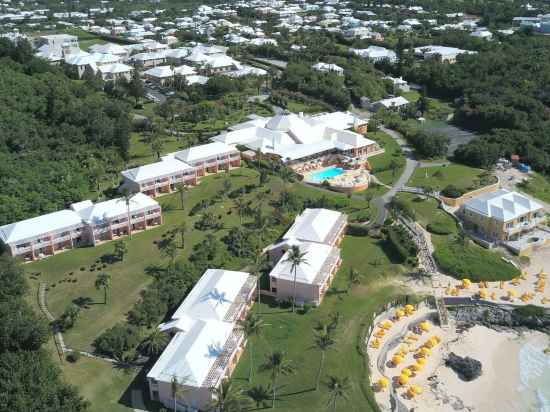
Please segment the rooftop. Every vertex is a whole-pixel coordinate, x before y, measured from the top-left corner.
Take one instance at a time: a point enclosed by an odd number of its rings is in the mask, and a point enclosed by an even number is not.
[[[538,211],[544,207],[535,201],[524,195],[519,193],[502,189],[495,192],[483,194],[469,201],[464,205],[465,209],[501,221],[506,222],[515,219],[528,213]]]

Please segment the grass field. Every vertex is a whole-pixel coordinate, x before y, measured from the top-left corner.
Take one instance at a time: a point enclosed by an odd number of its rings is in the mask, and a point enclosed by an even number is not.
[[[430,231],[430,224],[436,224],[438,228],[447,229],[449,233],[444,235],[432,233],[432,240],[435,249],[434,256],[443,271],[458,279],[469,278],[473,281],[485,280],[489,281],[502,280],[509,280],[519,275],[519,271],[513,266],[502,260],[502,255],[497,252],[490,251],[472,242],[465,244],[461,243],[458,239],[459,228],[452,218],[439,208],[436,199],[422,199],[412,194],[399,193],[398,198],[406,203],[414,212],[416,221]]]
[[[367,138],[377,141],[385,150],[384,154],[374,156],[369,158],[369,162],[373,169],[374,175],[383,183],[387,185],[392,185],[397,180],[404,170],[405,164],[405,157],[396,141],[384,132],[367,132]],[[396,161],[398,166],[395,170],[391,170],[390,167],[392,160]]]
[[[452,164],[447,166],[423,167],[416,169],[408,183],[408,186],[415,187],[429,187],[437,191],[439,191],[449,185],[453,185],[460,189],[467,191],[479,187],[480,178],[484,170],[458,164]]]
[[[520,183],[517,185],[520,190],[532,196],[545,202],[550,203],[550,182],[547,178],[542,175],[537,173],[533,173],[526,183]]]
[[[266,325],[262,336],[251,340],[233,376],[236,382],[246,388],[249,369],[250,350],[254,351],[255,365],[259,367],[272,350],[283,350],[297,369],[294,375],[281,377],[279,381],[282,385],[277,406],[277,411],[320,411],[326,409],[327,393],[322,383],[319,392],[314,390],[316,374],[319,362],[319,353],[313,349],[313,329],[319,320],[326,320],[330,313],[339,312],[342,319],[336,333],[336,342],[335,349],[328,352],[321,381],[325,382],[328,375],[348,376],[352,384],[349,401],[340,403],[338,411],[372,411],[372,394],[368,382],[368,367],[358,348],[362,331],[367,328],[372,319],[372,314],[399,292],[392,284],[392,278],[402,272],[402,267],[396,264],[392,257],[381,242],[367,237],[355,237],[347,236],[342,245],[343,264],[336,277],[333,285],[342,291],[347,288],[347,275],[351,267],[355,268],[363,274],[363,281],[348,294],[343,293],[328,295],[320,307],[305,314],[295,314],[276,306],[262,303],[260,309]],[[267,385],[271,382],[269,372],[262,371],[255,367],[253,386],[260,384]]]

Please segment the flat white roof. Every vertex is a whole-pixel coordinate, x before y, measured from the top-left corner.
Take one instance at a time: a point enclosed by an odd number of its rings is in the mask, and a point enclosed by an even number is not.
[[[465,209],[489,217],[493,218],[499,221],[506,222],[515,219],[528,213],[537,211],[543,208],[541,204],[524,195],[519,193],[502,189],[495,192],[483,194],[468,201],[464,204]]]
[[[71,210],[62,210],[36,217],[13,223],[0,227],[0,238],[5,243],[16,243],[39,236],[54,232],[58,232],[63,230],[82,225],[82,219],[77,213]]]
[[[141,182],[157,178],[191,170],[195,168],[175,158],[171,158],[167,157],[160,161],[150,164],[123,171],[121,174],[130,180],[136,182]]]
[[[205,380],[216,359],[222,354],[224,346],[231,334],[235,325],[231,323],[211,320],[207,321],[196,319],[191,322],[188,331],[176,333],[146,377],[169,383],[175,378],[183,385],[189,386],[200,387]]]
[[[320,208],[316,209],[305,209],[301,215],[297,216],[293,224],[283,237],[283,239],[297,239],[301,241],[305,241],[321,243],[327,243],[327,240],[331,232],[338,224],[343,215],[342,213],[332,210]]]
[[[80,209],[77,212],[83,220],[92,224],[98,224],[102,223],[106,220],[118,216],[127,214],[127,206],[124,198],[117,198],[94,204],[86,208]],[[136,193],[130,200],[129,209],[130,207],[130,213],[138,211],[148,207],[154,207],[160,205],[155,200],[142,193]]]
[[[320,243],[304,242],[299,244],[300,252],[305,253],[304,258],[307,261],[298,266],[296,276],[297,282],[308,284],[315,284],[316,278],[321,271],[323,265],[332,252],[337,249],[331,246]],[[294,275],[291,264],[287,260],[289,256],[289,251],[288,249],[269,274],[271,277],[293,281]]]
[[[190,148],[180,151],[174,154],[175,158],[183,162],[191,163],[215,157],[219,155],[225,155],[232,152],[235,152],[236,150],[229,146],[221,142],[214,142],[212,143],[190,147]]]

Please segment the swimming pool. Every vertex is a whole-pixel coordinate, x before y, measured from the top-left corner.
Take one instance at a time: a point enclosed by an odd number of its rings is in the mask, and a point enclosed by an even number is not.
[[[316,183],[321,183],[326,180],[329,180],[333,178],[341,175],[345,173],[343,168],[337,167],[332,167],[316,172],[312,173],[308,178],[311,182]]]

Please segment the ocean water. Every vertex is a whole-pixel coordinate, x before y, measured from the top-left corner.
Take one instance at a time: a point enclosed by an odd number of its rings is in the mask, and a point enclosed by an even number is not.
[[[522,409],[526,412],[550,412],[550,356],[543,352],[546,346],[543,341],[526,342],[520,350],[519,355],[520,377],[521,387],[518,389],[521,396]]]

